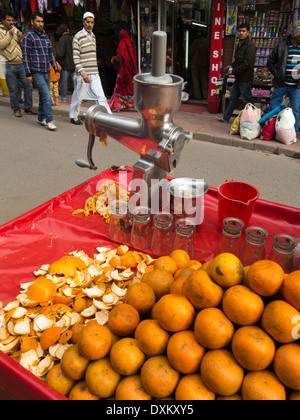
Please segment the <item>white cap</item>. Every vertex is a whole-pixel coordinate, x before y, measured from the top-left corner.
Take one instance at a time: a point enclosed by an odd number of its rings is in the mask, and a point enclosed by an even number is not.
[[[84,20],[88,18],[94,18],[94,14],[90,12],[86,12],[85,14],[84,12],[83,19]]]

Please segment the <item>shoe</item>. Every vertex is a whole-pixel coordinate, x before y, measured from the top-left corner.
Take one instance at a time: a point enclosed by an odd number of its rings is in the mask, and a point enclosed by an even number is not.
[[[22,117],[21,111],[19,110],[14,112],[14,116],[20,118],[18,117]]]
[[[216,118],[217,121],[225,123],[229,123],[226,121],[225,121],[223,117],[220,117]]]
[[[39,113],[33,108],[29,110],[25,110],[25,113],[33,115],[37,115]]]
[[[71,118],[73,119],[70,120],[72,124],[77,125],[82,125],[83,123],[78,119]]]
[[[57,128],[53,121],[52,121],[48,123],[46,123],[47,129],[52,131],[57,129]]]
[[[39,124],[43,126],[46,126],[47,125],[46,120],[47,119],[45,119],[41,121],[37,121],[38,123]]]
[[[61,99],[60,98],[58,102],[61,103],[65,103],[68,101]]]

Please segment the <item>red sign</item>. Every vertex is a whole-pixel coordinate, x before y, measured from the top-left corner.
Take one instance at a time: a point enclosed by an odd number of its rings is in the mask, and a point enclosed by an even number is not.
[[[225,26],[225,16],[226,0],[218,0],[213,2],[212,34],[211,41],[210,73],[209,80],[209,98],[216,97],[218,90],[217,82],[220,77],[222,73],[223,57],[224,40]]]

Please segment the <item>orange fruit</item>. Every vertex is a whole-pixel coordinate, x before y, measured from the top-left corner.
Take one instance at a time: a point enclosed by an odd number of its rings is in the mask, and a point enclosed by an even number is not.
[[[155,305],[154,312],[154,316],[158,321],[161,327],[168,331],[173,332],[189,329],[193,323],[195,314],[195,309],[188,299],[182,295],[172,294],[168,294],[163,296]]]
[[[284,281],[285,275],[284,271],[279,264],[273,261],[269,260],[261,260],[253,263],[249,268],[247,275],[247,280],[251,289],[260,295],[265,297],[274,295],[278,293]]]
[[[170,272],[160,269],[154,269],[151,271],[147,272],[142,276],[141,281],[149,285],[153,290],[156,296],[157,301],[158,300],[164,295],[170,293],[170,289],[173,282],[174,282],[174,278],[172,274]]]
[[[79,334],[78,339],[78,348],[81,355],[87,359],[92,360],[96,360],[106,356],[110,350],[111,344],[111,335],[109,330],[104,326],[98,324],[90,323],[83,328]]]
[[[256,293],[247,287],[242,285],[238,285],[229,288],[225,292],[223,296],[222,303],[222,308],[227,317],[234,323],[241,326],[252,325],[257,323],[261,317],[264,310],[264,303],[261,297]]]
[[[180,379],[180,373],[175,370],[171,365],[166,356],[162,355],[154,356],[147,359],[142,368],[140,373],[142,385],[146,392],[152,396],[152,397],[161,399],[170,396],[175,390],[178,383]]]
[[[185,250],[177,249],[173,251],[172,251],[169,256],[174,260],[177,266],[177,268],[185,268],[189,267],[190,261],[190,257],[188,253]]]
[[[159,269],[167,271],[173,275],[174,275],[178,268],[178,267],[174,259],[169,256],[160,256],[154,263],[154,269]]]
[[[137,260],[133,254],[133,252],[131,251],[129,251],[120,257],[121,261],[121,266],[128,268],[135,268],[137,265]]]
[[[122,376],[113,369],[111,365],[109,357],[104,357],[104,358],[91,362],[88,367],[86,372],[85,379],[87,386],[91,393],[101,398],[107,398],[112,397],[115,393],[117,387],[122,378]]]
[[[146,358],[145,354],[140,348],[136,339],[128,337],[126,337],[117,341],[112,347],[110,353],[110,359],[112,367],[116,372],[124,376],[133,375],[137,373],[141,368]]]
[[[240,393],[235,394],[230,396],[219,396],[215,399],[220,400],[242,400],[242,397]]]
[[[76,264],[70,259],[66,260],[64,257],[64,259],[60,259],[56,261],[55,261],[49,266],[48,273],[52,275],[64,275],[70,277],[74,277],[76,273],[77,269]]]
[[[179,276],[172,284],[170,288],[170,293],[173,294],[184,294],[184,285],[189,275],[184,275],[186,276]]]
[[[55,364],[49,371],[46,376],[45,381],[48,385],[65,396],[68,396],[71,390],[75,384],[75,381],[65,375],[61,368],[61,364]]]
[[[277,376],[282,383],[286,386],[296,391],[300,391],[300,345],[295,343],[287,344],[281,346],[277,349],[274,361],[274,370]]]
[[[26,294],[30,300],[40,303],[41,302],[47,302],[51,300],[56,292],[56,288],[55,283],[51,280],[43,276],[39,276],[28,288]]]
[[[300,314],[293,306],[286,302],[282,300],[276,300],[271,302],[266,306],[262,316],[261,323],[263,328],[267,333],[273,337],[273,339],[280,343],[290,343],[296,341],[297,339],[294,334],[296,325],[295,321],[299,320]]]
[[[244,273],[242,264],[240,260],[234,254],[228,253],[221,253],[214,258],[211,262],[209,268],[210,274],[214,281],[222,287],[227,288],[241,283],[243,279]]]
[[[70,400],[99,400],[99,397],[96,396],[91,393],[88,388],[85,381],[83,380],[78,382],[77,382],[70,392],[69,397]]]
[[[156,301],[156,296],[154,291],[151,286],[144,282],[138,282],[140,283],[135,283],[129,286],[126,293],[125,302],[132,306],[141,314],[145,314],[150,311],[152,307]]]
[[[199,370],[201,361],[203,356],[205,352],[205,348],[201,345],[200,345],[196,339],[194,332],[190,330],[185,330],[173,334],[170,339],[167,346],[167,356],[169,361],[174,368],[179,372],[185,374],[189,374],[197,372]]]
[[[240,365],[239,365],[230,351],[223,349],[217,350],[209,350],[203,357],[200,368],[200,373],[203,381],[206,386],[218,395],[229,396],[238,393],[242,385],[244,375],[244,371]]]
[[[64,374],[73,380],[80,380],[84,378],[88,366],[91,361],[87,359],[80,354],[77,344],[74,344],[65,351],[61,359],[61,368]]]
[[[199,373],[192,373],[194,374],[189,374],[182,377],[179,382],[176,389],[175,394],[175,400],[215,400],[215,393],[205,386],[203,382]]]
[[[291,393],[289,399],[290,400],[296,400],[300,401],[300,392],[295,391]]]
[[[300,270],[291,273],[285,278],[282,289],[282,292],[285,300],[293,306],[299,311],[300,311]]]
[[[223,294],[223,290],[218,284],[214,283],[206,271],[202,270],[196,270],[187,278],[183,286],[183,293],[191,302],[197,309],[201,309],[209,307],[215,307],[219,305],[222,299]]]
[[[138,344],[141,349],[146,355],[151,356],[157,355],[165,353],[170,336],[168,332],[162,328],[157,320],[148,319],[142,324],[138,332],[137,336]]]
[[[62,331],[62,327],[52,327],[43,331],[40,337],[40,343],[43,350],[46,350],[53,345],[59,340]]]
[[[241,391],[243,400],[286,400],[286,393],[285,389],[283,385],[277,378],[274,373],[267,370],[263,370],[265,371],[251,372],[247,373],[245,377],[243,382]]]
[[[65,262],[67,263],[72,262],[79,271],[81,271],[87,268],[86,264],[81,258],[71,255],[66,255],[62,257],[61,257],[59,261],[61,262]]]
[[[152,398],[144,389],[142,385],[141,379],[139,374],[136,374],[123,378],[116,388],[115,397],[116,400],[151,400]]]
[[[220,309],[216,308],[207,308],[202,310],[197,314],[194,325],[194,330],[195,336],[198,342],[203,346],[209,349],[219,349],[226,346],[230,343],[234,333],[234,327],[232,323],[224,314]]]
[[[199,261],[195,260],[190,260],[189,267],[190,268],[195,269],[193,270],[197,270],[201,268],[202,268],[202,264]]]
[[[190,275],[194,270],[195,272],[195,269],[190,267],[186,267],[188,268],[180,268],[176,271],[174,275],[174,279],[176,280],[180,277],[182,276],[186,276]]]
[[[238,363],[245,369],[251,371],[257,371],[264,370],[270,366],[274,359],[276,349],[275,344],[271,337],[263,330],[255,326],[247,326],[238,329],[235,333],[232,340],[232,352]]]
[[[71,342],[74,344],[77,344],[79,335],[82,329],[84,329],[86,325],[81,323],[73,325],[70,329],[72,332]]]
[[[121,337],[129,336],[133,334],[136,328],[140,321],[140,317],[138,311],[132,306],[126,303],[122,303],[122,304],[114,306],[114,308],[110,311],[107,325],[111,332]]]

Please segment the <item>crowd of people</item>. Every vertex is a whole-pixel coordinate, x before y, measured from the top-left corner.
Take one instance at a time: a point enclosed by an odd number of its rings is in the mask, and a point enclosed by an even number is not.
[[[52,106],[67,102],[68,84],[70,78],[73,86],[69,115],[71,124],[82,125],[79,118],[81,102],[85,100],[93,100],[96,104],[101,105],[110,113],[124,109],[134,108],[133,77],[138,73],[137,66],[137,58],[133,44],[127,31],[121,29],[119,44],[115,54],[111,59],[111,64],[117,68],[115,85],[109,103],[105,95],[99,73],[96,40],[93,30],[95,21],[94,13],[86,12],[83,16],[83,28],[72,37],[66,24],[61,24],[59,30],[61,35],[57,44],[55,55],[49,38],[44,29],[44,15],[39,12],[34,12],[31,17],[31,29],[24,35],[14,26],[15,22],[13,14],[8,10],[4,10],[1,15],[0,36],[0,54],[5,58],[5,66],[6,80],[12,109],[16,118],[22,117],[20,102],[22,89],[24,92],[24,109],[27,114],[37,115],[38,123],[50,130],[58,129],[53,120]],[[33,85],[37,88],[39,96],[39,103],[38,110],[33,109],[32,90]]]

